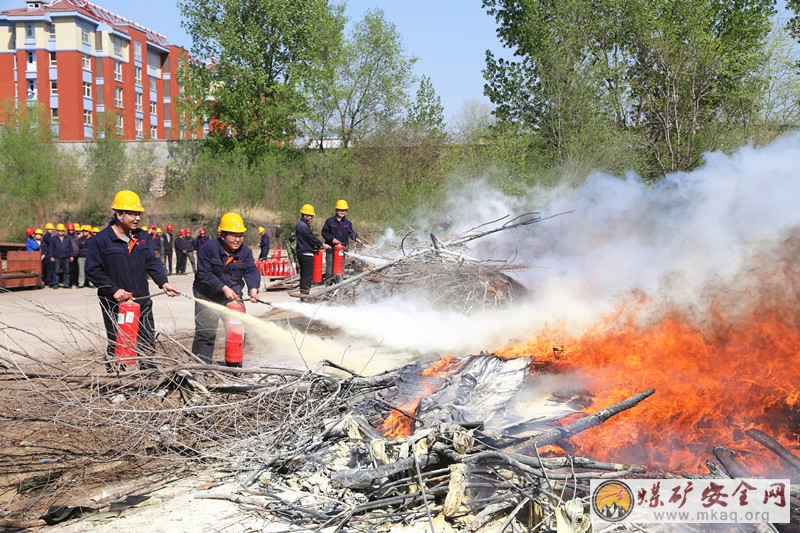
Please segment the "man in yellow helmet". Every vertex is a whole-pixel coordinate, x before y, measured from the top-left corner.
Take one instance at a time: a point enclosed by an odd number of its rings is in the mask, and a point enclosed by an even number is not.
[[[299,288],[301,295],[309,295],[312,280],[314,263],[313,253],[320,249],[330,249],[329,245],[321,241],[313,234],[311,226],[311,221],[315,215],[314,207],[310,204],[304,204],[300,211],[301,217],[295,228],[296,246],[296,252],[300,273],[300,286]]]
[[[266,230],[263,226],[258,226],[258,232],[260,236],[260,240],[259,244],[260,250],[260,254],[258,260],[269,260],[270,241],[270,237]]]
[[[43,266],[43,280],[46,286],[52,287],[55,282],[57,284],[54,271],[54,261],[51,261],[52,257],[52,243],[55,236],[55,225],[48,221],[45,226],[45,231],[43,237],[41,249]]]
[[[52,239],[49,248],[51,265],[53,270],[50,286],[55,289],[59,289],[59,281],[64,288],[71,288],[70,267],[75,255],[73,251],[72,240],[66,233],[66,227],[62,222],[56,225],[56,234]]]
[[[258,302],[258,289],[262,280],[255,264],[252,251],[244,242],[245,225],[241,216],[230,211],[222,216],[218,229],[219,237],[205,242],[197,252],[197,264],[193,285],[193,292],[196,300],[206,300],[222,305],[242,297],[245,283],[247,285],[250,301],[254,303]],[[197,301],[195,305],[195,335],[191,351],[208,364],[212,363],[217,328],[220,316],[217,311]]]
[[[82,288],[88,285],[85,274],[85,269],[86,257],[90,240],[90,234],[91,226],[85,224],[80,227],[80,236],[76,239],[77,249],[77,255],[76,259],[78,275],[77,280],[77,284],[78,288]]]
[[[156,258],[148,234],[138,226],[144,209],[137,194],[127,189],[117,193],[111,206],[114,214],[108,226],[89,239],[85,267],[87,279],[97,288],[108,340],[107,357],[107,369],[112,372],[116,341],[116,320],[119,304],[133,298],[140,304],[139,333],[137,356],[140,368],[153,368],[152,358],[155,348],[155,331],[149,287],[148,275],[170,298],[181,294],[177,287],[169,283],[160,260]]]
[[[341,244],[346,252],[351,238],[357,243],[361,244],[360,237],[355,231],[351,222],[346,216],[349,208],[348,204],[345,200],[341,199],[336,202],[335,209],[335,215],[327,219],[324,223],[321,232],[322,238],[330,247],[326,253],[326,278],[330,278],[332,273],[334,254],[334,247]]]

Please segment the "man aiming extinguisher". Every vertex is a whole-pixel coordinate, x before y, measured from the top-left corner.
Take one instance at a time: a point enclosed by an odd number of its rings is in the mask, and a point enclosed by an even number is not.
[[[349,207],[347,201],[341,199],[336,202],[335,209],[335,215],[327,219],[324,223],[321,232],[322,237],[326,244],[330,246],[326,251],[326,279],[335,274],[333,267],[335,260],[334,254],[336,246],[341,246],[345,253],[348,249],[349,240],[351,239],[360,245],[362,242],[358,234],[354,229],[351,221],[346,218]]]
[[[138,321],[138,340],[134,349],[141,369],[153,367],[152,358],[155,348],[155,331],[152,310],[152,301],[149,297],[148,275],[170,298],[181,294],[177,287],[169,283],[161,262],[155,255],[149,236],[139,226],[144,209],[137,194],[126,189],[117,193],[111,206],[113,217],[108,226],[90,239],[86,255],[85,272],[87,279],[96,286],[108,339],[107,358],[107,370],[112,371],[119,368],[116,353],[122,344],[118,338],[118,310],[121,303],[135,298],[140,307]]]
[[[217,239],[207,241],[198,251],[197,264],[193,285],[194,296],[198,300],[206,300],[222,305],[240,299],[246,283],[250,302],[255,303],[259,302],[258,291],[261,281],[261,277],[255,263],[252,251],[244,242],[246,227],[241,216],[230,211],[222,216],[218,229],[219,235]],[[195,335],[191,351],[206,363],[212,363],[218,323],[220,318],[219,313],[198,301],[195,301]],[[226,365],[231,366],[241,366],[241,354],[233,360],[226,355]]]

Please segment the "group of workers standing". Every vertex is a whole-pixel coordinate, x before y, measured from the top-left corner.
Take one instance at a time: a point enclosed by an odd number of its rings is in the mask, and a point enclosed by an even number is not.
[[[335,215],[329,218],[324,223],[321,231],[322,241],[313,234],[311,223],[316,214],[312,204],[304,204],[300,211],[301,217],[297,224],[295,229],[297,249],[297,257],[300,273],[300,292],[302,296],[309,295],[312,281],[315,252],[324,249],[326,254],[326,277],[330,278],[332,274],[334,250],[337,245],[341,246],[347,251],[350,239],[361,245],[361,239],[354,229],[350,220],[346,218],[349,207],[345,200],[339,200],[335,207]]]
[[[62,286],[66,288],[86,286],[85,271],[84,265],[89,242],[93,235],[98,232],[99,228],[77,223],[60,224],[46,223],[44,232],[41,228],[26,228],[26,251],[32,251],[41,253],[42,267],[42,277],[45,284],[53,289]]]
[[[108,340],[106,356],[108,370],[113,370],[117,343],[119,304],[132,300],[139,304],[137,359],[141,368],[152,367],[155,348],[155,331],[148,277],[169,297],[181,296],[180,290],[167,279],[172,273],[172,250],[177,254],[176,273],[184,274],[187,260],[192,264],[194,275],[193,287],[195,330],[192,351],[203,362],[211,364],[220,314],[203,301],[222,305],[234,301],[260,302],[258,295],[261,279],[252,251],[244,242],[246,226],[241,216],[233,211],[221,216],[217,239],[209,239],[202,228],[196,240],[192,238],[190,230],[180,230],[177,240],[172,238],[173,227],[168,225],[165,233],[152,224],[147,230],[140,227],[144,207],[135,191],[123,190],[115,195],[111,208],[113,216],[107,227],[100,230],[96,228],[86,240],[83,267],[85,282],[96,286]],[[322,241],[313,234],[311,222],[315,214],[313,206],[307,203],[300,209],[301,217],[296,227],[297,256],[300,272],[300,295],[309,295],[313,266],[313,252],[323,249],[332,251],[328,261],[330,270],[333,248],[338,245],[347,248],[349,241],[362,242],[347,218],[348,203],[341,199],[336,205],[336,214],[325,222],[322,229]],[[270,242],[264,228],[259,226],[261,257],[267,258]],[[45,238],[34,229],[32,237],[41,241]]]

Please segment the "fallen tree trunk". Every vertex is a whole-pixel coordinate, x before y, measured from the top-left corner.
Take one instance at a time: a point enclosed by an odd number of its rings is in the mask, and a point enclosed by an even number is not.
[[[760,430],[752,429],[744,431],[746,432],[744,433],[757,442],[761,444],[776,455],[787,465],[799,474],[800,474],[800,459],[774,439]]]
[[[536,436],[520,444],[513,446],[510,450],[519,453],[523,453],[544,446],[555,444],[560,440],[568,438],[578,433],[598,425],[615,415],[625,410],[632,408],[655,392],[654,388],[635,395],[589,416],[582,418],[566,427],[562,428],[554,428]]]

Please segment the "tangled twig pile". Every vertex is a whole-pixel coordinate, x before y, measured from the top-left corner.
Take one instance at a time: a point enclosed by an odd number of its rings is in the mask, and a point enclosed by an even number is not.
[[[488,235],[537,223],[552,217],[543,218],[537,213],[527,213],[510,219],[506,217],[486,223],[444,240],[432,232],[426,236],[430,244],[415,240],[416,231],[410,230],[398,244],[370,248],[369,255],[350,254],[352,275],[346,279],[332,279],[326,287],[313,289],[307,300],[331,300],[344,303],[359,301],[377,301],[399,294],[424,294],[427,300],[436,308],[453,310],[467,314],[474,311],[507,306],[528,296],[528,291],[505,272],[529,267],[504,260],[479,260],[466,254],[466,243]],[[481,229],[492,224],[492,229]]]

